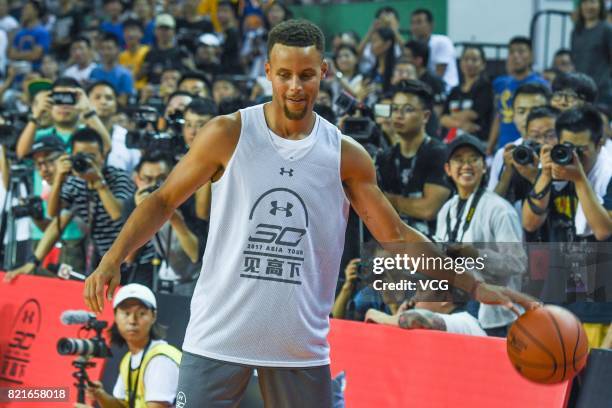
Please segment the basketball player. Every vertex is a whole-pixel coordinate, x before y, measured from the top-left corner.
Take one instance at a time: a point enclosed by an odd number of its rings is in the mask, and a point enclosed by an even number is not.
[[[176,406],[191,407],[236,407],[256,367],[266,407],[331,407],[331,387],[328,344],[326,340],[343,245],[349,205],[353,206],[378,241],[385,243],[425,243],[427,238],[404,224],[377,186],[372,160],[363,148],[312,111],[321,81],[329,68],[323,57],[324,39],[321,30],[310,22],[290,20],[275,27],[269,34],[266,73],[273,86],[273,101],[212,119],[197,135],[188,153],[175,168],[163,186],[137,207],[95,272],[86,282],[84,294],[88,307],[97,312],[102,311],[105,285],[109,297],[120,282],[119,265],[128,254],[148,241],[179,205],[203,184],[212,179],[212,203],[209,235],[201,274],[192,299],[190,320],[184,342]],[[482,302],[509,305],[516,301],[527,308],[535,307],[530,298],[505,288],[478,282],[471,276],[440,271],[431,273],[432,277],[450,280]]]

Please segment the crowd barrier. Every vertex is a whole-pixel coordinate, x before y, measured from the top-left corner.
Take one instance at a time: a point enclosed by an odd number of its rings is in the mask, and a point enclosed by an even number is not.
[[[329,337],[333,376],[343,371],[346,375],[346,407],[407,407],[430,408],[438,407],[559,408],[567,406],[571,385],[567,382],[555,385],[540,385],[529,382],[516,373],[507,358],[505,339],[483,338],[420,330],[408,331],[391,327],[332,319]],[[82,294],[83,283],[23,275],[10,284],[1,283],[4,273],[0,272],[0,387],[68,387],[71,401],[76,400],[71,356],[59,356],[55,348],[59,337],[77,337],[79,326],[66,326],[61,323],[59,317],[64,310],[85,309]],[[578,401],[579,407],[603,407],[612,400],[610,396],[612,379],[612,351],[594,350],[590,357]],[[180,347],[189,315],[189,300],[180,296],[158,295],[159,321],[168,326],[169,342]],[[96,366],[89,370],[90,378],[104,379],[106,389],[111,392],[116,376],[116,367],[125,350],[114,349],[114,358],[105,360],[94,359]],[[112,307],[108,302],[100,319],[112,322]],[[258,407],[257,396],[249,396],[241,407]],[[72,403],[45,403],[44,407],[67,407]],[[23,403],[0,404],[0,406],[25,407]]]

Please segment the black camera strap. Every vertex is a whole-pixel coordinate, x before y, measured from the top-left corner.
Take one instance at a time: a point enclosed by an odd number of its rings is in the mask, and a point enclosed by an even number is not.
[[[151,337],[148,342],[143,351],[142,357],[139,364],[137,368],[133,370],[131,366],[131,358],[134,356],[130,356],[128,375],[128,402],[129,408],[134,408],[136,401],[136,394],[138,387],[138,382],[143,361],[144,361],[147,352],[151,344],[152,340]],[[137,371],[134,383],[132,383],[132,371]]]
[[[465,205],[458,209],[456,217],[456,222],[454,227],[451,232],[451,219],[450,214],[451,210],[450,206],[446,216],[446,223],[448,243],[449,242],[462,242],[464,236],[470,225],[474,215],[477,206],[485,190],[483,187],[479,187],[475,194],[467,214],[466,219],[463,225],[461,236],[459,240],[460,241],[456,241],[457,236],[459,231],[459,227],[463,213],[465,209]]]

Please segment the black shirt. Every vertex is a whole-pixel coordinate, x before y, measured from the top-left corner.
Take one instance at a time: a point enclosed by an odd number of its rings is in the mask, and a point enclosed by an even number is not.
[[[441,142],[427,135],[414,157],[408,158],[401,155],[401,148],[398,144],[378,154],[375,161],[379,186],[385,192],[400,195],[404,197],[415,198],[422,197],[425,184],[436,184],[450,189],[444,170],[444,165],[446,157],[446,146]],[[403,220],[410,225],[425,234],[431,236],[435,233],[435,220],[431,221],[420,220],[400,214]]]
[[[468,92],[464,92],[459,85],[453,88],[447,98],[444,107],[444,114],[447,115],[465,110],[473,110],[479,115],[475,122],[481,129],[473,134],[483,141],[487,142],[494,112],[493,107],[494,95],[493,88],[490,82],[483,77],[476,81]],[[448,130],[453,132],[453,129]]]
[[[222,47],[221,60],[221,64],[225,74],[243,74],[243,71],[239,56],[240,48],[240,34],[237,28],[230,28],[224,32],[224,39]]]

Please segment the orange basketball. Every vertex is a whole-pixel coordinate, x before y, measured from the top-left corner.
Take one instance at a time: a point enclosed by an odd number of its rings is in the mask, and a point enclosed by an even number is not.
[[[548,305],[527,312],[516,320],[509,330],[507,338],[507,349],[508,355],[513,365],[522,376],[534,382],[550,384],[564,381],[573,377],[585,366],[588,354],[588,343],[586,334],[578,318],[566,309],[556,306]]]

